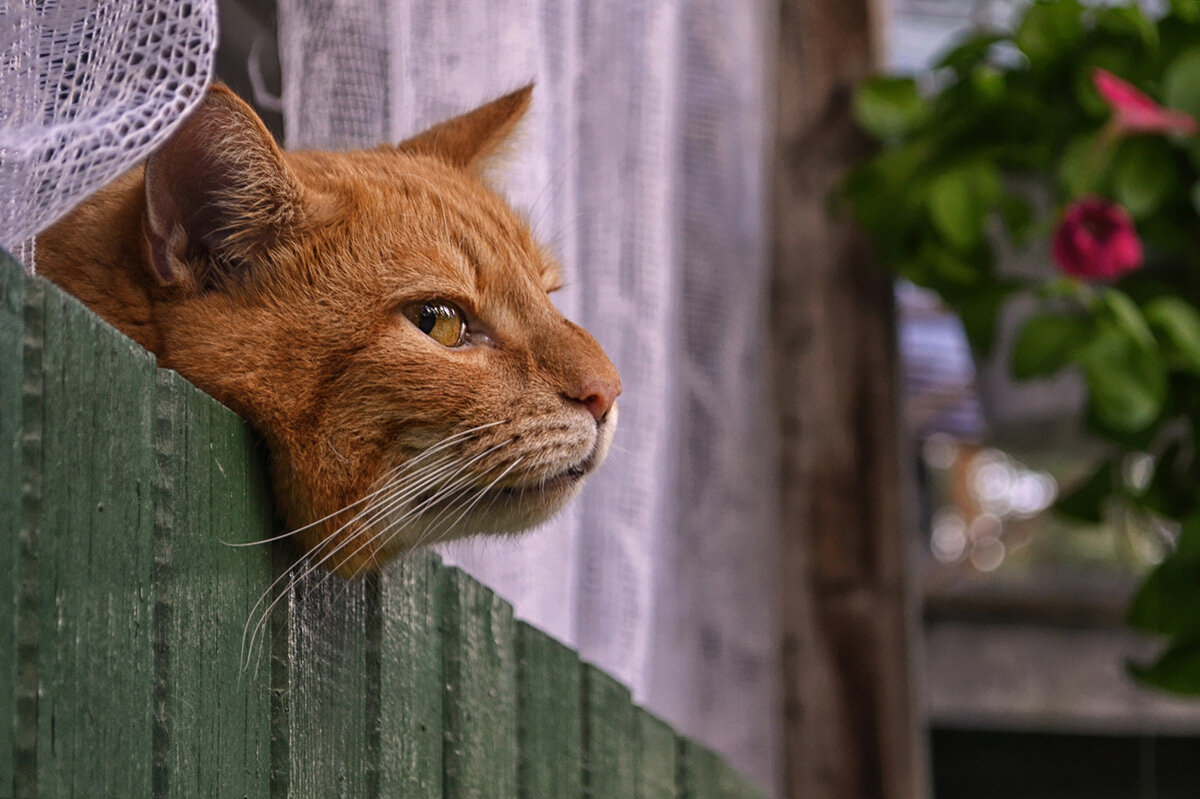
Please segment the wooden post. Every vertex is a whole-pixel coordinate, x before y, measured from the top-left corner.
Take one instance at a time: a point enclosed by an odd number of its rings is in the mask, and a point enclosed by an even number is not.
[[[808,799],[898,799],[925,795],[924,731],[913,701],[910,646],[913,617],[908,588],[903,505],[901,498],[892,282],[869,262],[863,242],[851,226],[830,216],[830,195],[847,167],[870,150],[852,122],[852,88],[876,66],[880,11],[873,0],[781,0],[774,236],[775,265],[772,318],[782,438],[783,518],[784,731],[786,796]]]

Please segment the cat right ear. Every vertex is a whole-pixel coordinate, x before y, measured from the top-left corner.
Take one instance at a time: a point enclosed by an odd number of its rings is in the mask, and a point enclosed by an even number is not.
[[[299,209],[299,185],[286,166],[277,143],[252,109],[223,85],[215,84],[199,107],[180,126],[169,140],[148,159],[145,171],[146,211],[143,229],[155,278],[163,285],[197,289],[233,277],[234,273],[247,269],[255,257],[263,255],[293,221]]]
[[[399,144],[398,149],[404,152],[434,156],[462,169],[477,169],[504,147],[514,130],[529,108],[533,87],[533,83],[461,115],[441,123]]]

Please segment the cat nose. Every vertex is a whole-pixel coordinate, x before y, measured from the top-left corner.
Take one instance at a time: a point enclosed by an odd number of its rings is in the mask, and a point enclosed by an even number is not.
[[[597,422],[602,422],[622,390],[619,379],[614,380],[602,379],[590,379],[584,381],[577,390],[568,394],[569,399],[580,402]]]

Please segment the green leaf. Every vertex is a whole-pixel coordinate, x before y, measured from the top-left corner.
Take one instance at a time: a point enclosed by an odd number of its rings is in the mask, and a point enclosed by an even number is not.
[[[1116,155],[1113,173],[1113,188],[1116,200],[1122,204],[1134,218],[1141,219],[1156,211],[1175,185],[1178,177],[1171,151],[1168,145],[1159,138],[1140,137],[1125,142]]]
[[[1198,214],[1200,214],[1200,181],[1197,181],[1190,190],[1189,196],[1193,209]]]
[[[986,164],[977,163],[943,172],[929,185],[928,204],[931,218],[939,231],[949,243],[962,249],[967,249],[975,245],[982,237],[989,208],[998,200],[1000,193],[1000,180],[994,168]]]
[[[1134,433],[1146,429],[1159,415],[1166,399],[1167,387],[1166,376],[1157,350],[1146,347],[1134,336],[1110,323],[1104,324],[1081,352],[1091,407],[1100,423],[1119,433]]]
[[[1188,695],[1200,694],[1200,635],[1195,635],[1173,643],[1156,662],[1148,666],[1130,664],[1129,669],[1132,674],[1141,681],[1170,692]]]
[[[1016,283],[989,280],[952,295],[943,295],[943,299],[958,313],[973,352],[980,357],[987,357],[991,352],[994,345],[998,314],[1003,304],[1016,289]]]
[[[1016,244],[1026,243],[1035,229],[1035,221],[1032,208],[1029,202],[1023,198],[1013,194],[1007,194],[1000,200],[1000,212],[1008,231],[1009,235]]]
[[[1070,363],[1086,339],[1090,326],[1086,318],[1078,315],[1056,314],[1046,314],[1030,318],[1023,326],[1014,344],[1011,364],[1013,376],[1018,379],[1029,379],[1048,375]]]
[[[954,46],[942,55],[935,64],[935,68],[951,68],[960,73],[964,73],[985,61],[992,46],[1005,38],[995,34],[974,35]]]
[[[1059,166],[1059,178],[1068,195],[1079,196],[1096,192],[1108,172],[1113,156],[1113,149],[1100,139],[1098,134],[1094,132],[1077,136],[1069,141],[1065,147]]]
[[[1170,0],[1170,6],[1172,13],[1184,20],[1190,22],[1194,22],[1200,20],[1200,0]]]
[[[913,79],[898,77],[872,77],[863,82],[854,96],[854,111],[856,119],[865,130],[878,139],[884,140],[900,138],[927,117],[928,109]]]
[[[1154,22],[1136,5],[1103,7],[1097,10],[1097,27],[1106,31],[1118,34],[1130,34],[1141,40],[1142,43],[1152,48],[1157,46],[1159,42],[1158,30]]]
[[[1110,461],[1102,465],[1085,482],[1061,495],[1054,507],[1057,512],[1065,516],[1090,524],[1101,524],[1104,518],[1104,503],[1114,492],[1114,475],[1115,463]]]
[[[1029,58],[1031,62],[1050,61],[1072,48],[1084,35],[1081,4],[1076,0],[1051,0],[1047,2],[1037,2],[1029,8],[1019,25],[1014,37],[1015,43]]]
[[[1164,102],[1168,107],[1186,112],[1200,119],[1200,48],[1194,48],[1184,52],[1173,60],[1164,72]]]
[[[1157,345],[1146,319],[1141,310],[1129,296],[1118,289],[1108,288],[1100,295],[1100,310],[1128,334],[1141,346],[1148,349],[1155,349]]]
[[[1148,575],[1132,602],[1129,614],[1130,625],[1147,632],[1170,635],[1189,635],[1200,632],[1200,518],[1190,518],[1182,525],[1176,549]]]
[[[1145,308],[1145,317],[1153,330],[1157,332],[1168,354],[1183,364],[1186,368],[1200,375],[1200,312],[1193,305],[1178,297],[1167,296],[1158,298],[1148,303]]]

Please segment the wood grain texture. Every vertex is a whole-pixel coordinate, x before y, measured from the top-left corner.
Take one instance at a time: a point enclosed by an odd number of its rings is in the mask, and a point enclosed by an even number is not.
[[[226,543],[255,541],[269,537],[274,529],[258,450],[244,422],[173,372],[158,371],[158,506],[156,510],[156,682],[159,693],[159,727],[156,738],[156,795],[176,797],[265,797],[269,794],[270,670],[267,660],[243,663],[242,633],[261,591],[271,580],[270,551],[265,547],[233,548]]]
[[[13,791],[15,730],[17,722],[18,648],[17,644],[18,570],[19,531],[22,523],[22,484],[24,476],[22,465],[22,390],[24,370],[25,304],[25,277],[18,263],[0,250],[0,475],[6,476],[0,482],[0,795]]]
[[[43,472],[38,562],[40,635],[37,668],[38,693],[36,743],[37,791],[44,796],[150,796],[151,788],[153,646],[150,596],[153,554],[154,397],[155,373],[153,358],[62,293],[46,291],[45,310]]]
[[[445,673],[444,740],[445,796],[449,799],[509,799],[516,797],[517,743],[516,690],[516,663],[512,607],[458,569],[448,569],[444,597],[444,655]]]
[[[636,728],[634,724],[633,705],[629,689],[590,664],[583,664],[582,669],[581,691],[583,716],[582,733],[582,751],[584,796],[600,799],[633,799],[636,795]]]
[[[555,796],[578,797],[582,791],[581,738],[581,665],[575,652],[532,626],[520,621],[517,626],[519,759],[518,766],[519,795],[524,799]]]
[[[634,721],[637,737],[636,763],[637,777],[637,799],[676,799],[676,735],[669,725],[640,708],[634,708]]]
[[[378,688],[367,684],[368,590],[378,590],[377,583],[362,579],[350,581],[318,570],[301,581],[291,592],[287,631],[288,649],[287,718],[289,767],[287,796],[353,799],[368,796],[368,785],[374,777],[369,756],[372,728],[368,715],[368,692]]]
[[[443,794],[443,675],[441,626],[444,570],[437,555],[425,552],[408,556],[392,567],[383,577],[380,622],[380,796],[422,799],[440,799]]]
[[[785,0],[780,5],[777,138],[775,161],[773,331],[777,401],[781,412],[783,509],[782,541],[783,620],[785,773],[786,796],[902,799],[925,795],[920,718],[913,697],[910,655],[915,619],[909,593],[899,466],[896,362],[891,281],[870,263],[862,236],[843,220],[830,219],[828,200],[846,169],[869,150],[853,123],[851,102],[854,86],[875,68],[880,11],[873,0]]]

